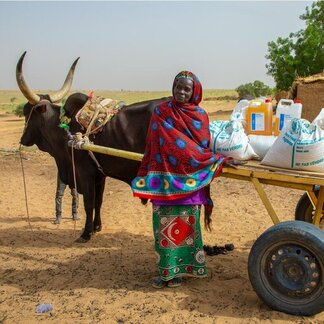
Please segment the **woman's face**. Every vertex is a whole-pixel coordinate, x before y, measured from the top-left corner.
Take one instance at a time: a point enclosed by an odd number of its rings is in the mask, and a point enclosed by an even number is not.
[[[175,100],[180,103],[188,103],[190,100],[192,96],[193,92],[193,81],[187,78],[180,78],[176,83],[173,91]]]

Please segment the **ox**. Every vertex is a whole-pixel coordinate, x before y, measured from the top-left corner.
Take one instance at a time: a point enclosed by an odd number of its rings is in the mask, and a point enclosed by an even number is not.
[[[55,160],[60,177],[64,183],[68,184],[71,188],[75,187],[73,174],[72,155],[71,148],[67,146],[68,138],[67,133],[59,127],[60,106],[54,103],[59,101],[67,94],[70,89],[77,60],[72,65],[65,81],[61,89],[52,95],[37,95],[30,89],[24,79],[22,72],[22,64],[26,51],[18,61],[16,72],[18,86],[28,101],[24,108],[24,114],[26,122],[25,129],[20,141],[22,145],[30,146],[35,144],[41,150],[50,154]],[[102,168],[102,172],[98,169],[97,165],[87,151],[74,151],[76,178],[76,186],[79,193],[83,194],[84,206],[86,214],[86,221],[84,230],[77,242],[85,242],[89,240],[92,234],[101,230],[101,218],[100,214],[106,177],[111,177],[130,184],[137,172],[141,162],[100,154],[94,154],[98,162]],[[170,98],[161,98],[125,106],[106,124],[101,133],[90,139],[94,144],[140,153],[144,153],[148,127],[152,111],[158,103]],[[72,133],[81,131],[81,126],[75,121],[75,115],[84,105],[88,99],[87,95],[80,93],[75,93],[68,97],[63,108],[67,117],[71,118],[70,129]]]

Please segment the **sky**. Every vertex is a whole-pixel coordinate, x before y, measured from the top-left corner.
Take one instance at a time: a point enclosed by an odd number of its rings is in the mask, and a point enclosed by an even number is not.
[[[266,63],[267,45],[268,41],[276,41],[278,37],[288,37],[289,33],[305,28],[305,23],[298,18],[313,1],[132,1],[0,1],[0,89],[18,89],[15,76],[16,65],[20,56],[27,50],[23,66],[24,79],[33,90],[42,89],[56,90],[61,88],[70,66],[76,58],[80,57],[75,73],[72,88],[76,90],[145,90],[149,91],[170,90],[175,75],[182,70],[190,70],[198,76],[204,89],[233,89],[242,84],[259,80],[270,86],[274,86],[274,79],[267,74]]]

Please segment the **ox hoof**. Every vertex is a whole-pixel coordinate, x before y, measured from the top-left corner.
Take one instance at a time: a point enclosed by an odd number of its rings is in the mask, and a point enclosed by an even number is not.
[[[81,236],[79,238],[75,240],[75,243],[86,243],[90,240],[91,236],[90,236],[86,238],[85,238]]]
[[[94,233],[99,232],[102,230],[102,226],[100,224],[99,226],[95,226],[94,231]]]

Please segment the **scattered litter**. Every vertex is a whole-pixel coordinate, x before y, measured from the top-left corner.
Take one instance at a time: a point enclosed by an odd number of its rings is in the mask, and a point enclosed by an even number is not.
[[[234,245],[231,243],[227,244],[224,245],[226,246],[219,246],[215,245],[215,246],[204,245],[203,247],[206,254],[210,256],[221,254],[227,254],[228,251],[233,251],[234,249]]]
[[[35,312],[38,313],[44,313],[52,311],[53,307],[51,304],[43,303],[38,305],[37,306]]]

